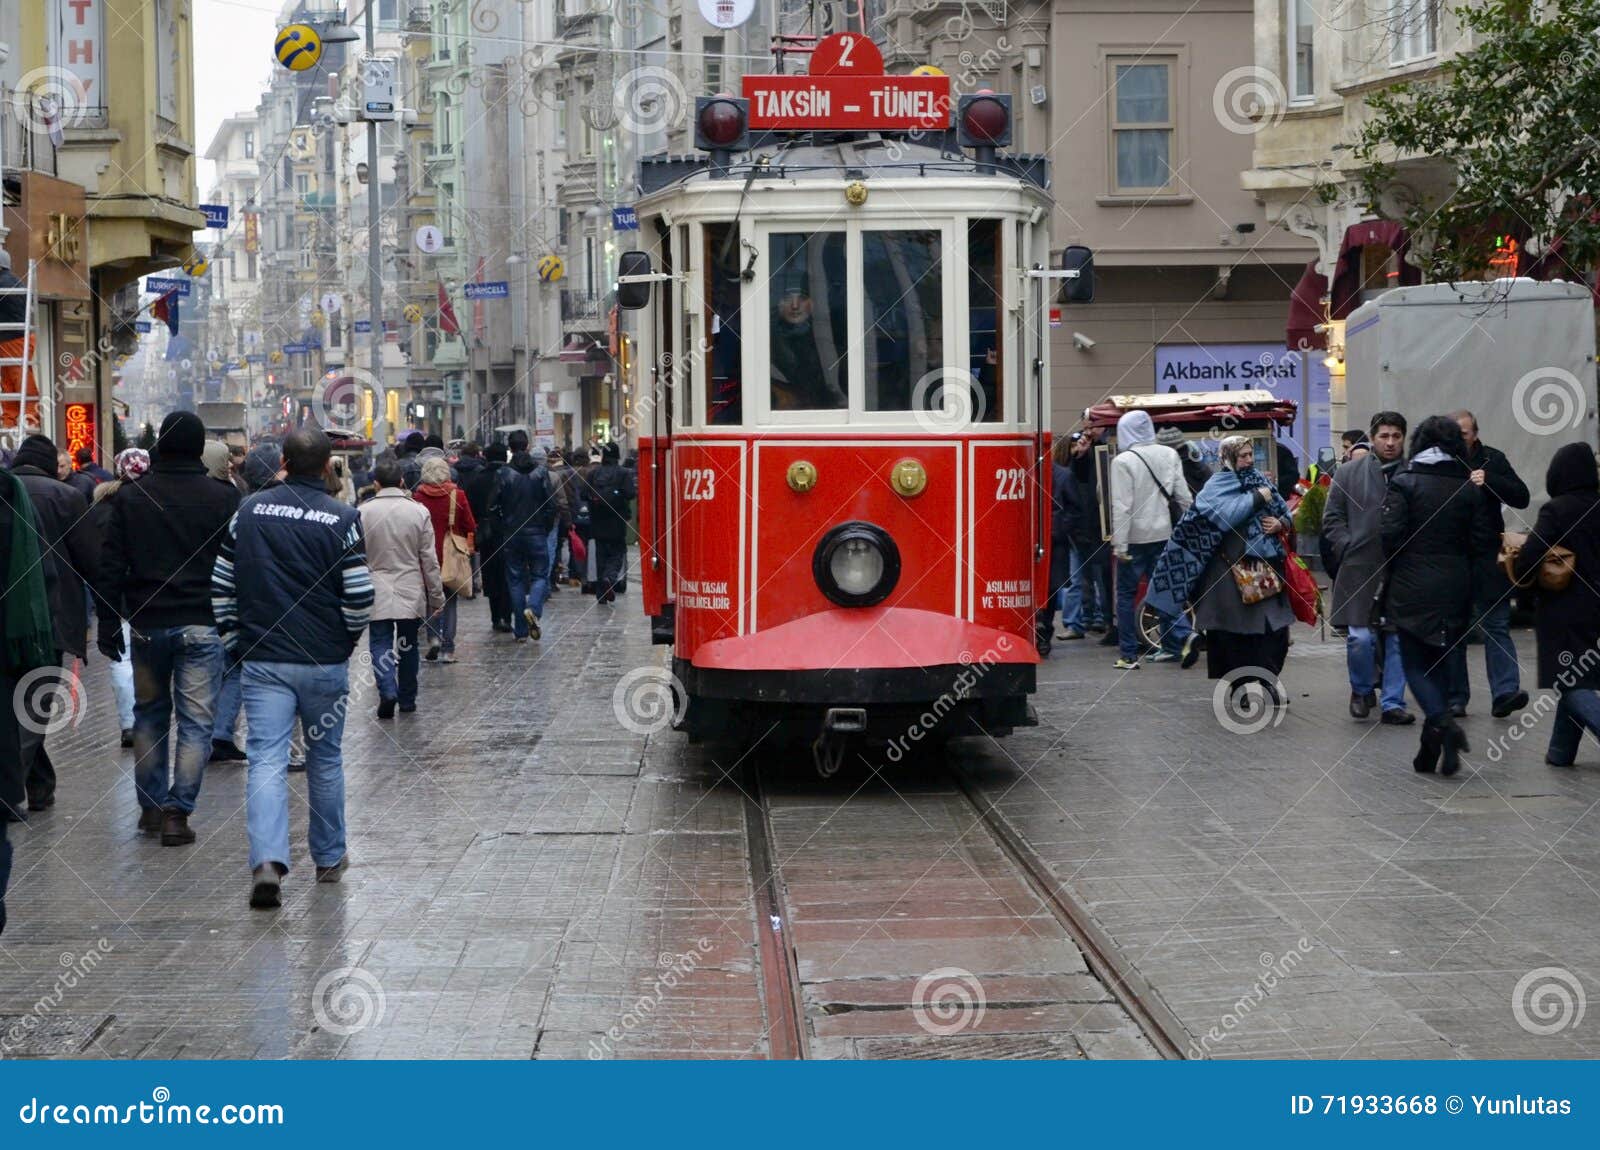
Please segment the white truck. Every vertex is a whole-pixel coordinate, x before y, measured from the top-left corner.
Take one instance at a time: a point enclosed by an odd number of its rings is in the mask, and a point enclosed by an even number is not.
[[[1482,441],[1504,452],[1534,497],[1528,510],[1505,509],[1507,530],[1529,530],[1545,498],[1544,479],[1549,460],[1562,445],[1578,441],[1600,448],[1600,409],[1596,396],[1594,300],[1587,285],[1516,278],[1482,283],[1442,283],[1392,289],[1361,305],[1345,320],[1345,386],[1333,377],[1332,428],[1363,427],[1378,410],[1398,410],[1413,428],[1425,416],[1467,409],[1476,415]]]

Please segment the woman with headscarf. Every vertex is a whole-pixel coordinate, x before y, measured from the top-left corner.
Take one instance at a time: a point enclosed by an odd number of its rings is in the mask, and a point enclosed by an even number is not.
[[[442,453],[421,459],[419,481],[412,497],[429,511],[433,525],[436,555],[443,570],[445,537],[452,533],[466,541],[469,554],[473,547],[476,524],[466,493],[452,480],[450,465]],[[455,650],[458,593],[447,589],[443,609],[426,621],[430,644],[424,658],[449,663],[456,663]]]
[[[1514,569],[1519,582],[1535,576],[1552,545],[1573,551],[1573,575],[1563,591],[1538,591],[1535,616],[1539,688],[1557,690],[1559,700],[1545,760],[1551,766],[1572,767],[1585,729],[1600,739],[1600,590],[1600,472],[1592,446],[1577,442],[1560,448],[1547,469],[1546,487],[1550,500],[1541,510],[1534,529],[1518,551]]]
[[[1427,417],[1413,432],[1408,463],[1390,482],[1384,499],[1380,529],[1387,566],[1387,585],[1381,608],[1384,630],[1398,633],[1406,682],[1426,716],[1413,766],[1417,772],[1454,775],[1469,744],[1449,708],[1450,651],[1464,640],[1473,602],[1473,562],[1498,551],[1498,534],[1488,502],[1470,480],[1462,431],[1455,420],[1439,415]]]
[[[125,484],[136,481],[149,470],[151,460],[148,452],[139,448],[128,448],[117,455],[114,462],[115,479],[100,484],[94,489],[92,505],[89,512],[89,522],[98,538],[103,539],[110,516],[109,498]],[[132,659],[125,658],[110,663],[110,677],[118,710],[122,748],[133,747],[134,705],[135,697]],[[124,616],[121,621],[124,650],[131,650],[132,639],[128,622]],[[124,604],[114,603],[108,608],[120,612]]]
[[[1243,689],[1257,682],[1275,705],[1288,706],[1279,679],[1288,651],[1288,628],[1295,616],[1283,585],[1285,551],[1282,540],[1289,527],[1288,507],[1267,477],[1256,469],[1250,438],[1238,434],[1222,439],[1219,450],[1220,470],[1207,480],[1176,527],[1150,578],[1146,601],[1159,611],[1175,613],[1188,601],[1195,614],[1195,626],[1205,634],[1208,677],[1229,681],[1231,697],[1244,701]]]

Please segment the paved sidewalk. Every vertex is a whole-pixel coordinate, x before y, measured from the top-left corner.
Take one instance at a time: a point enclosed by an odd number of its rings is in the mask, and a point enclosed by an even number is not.
[[[303,1057],[763,1056],[765,1030],[751,952],[753,914],[738,793],[716,788],[717,773],[673,740],[641,771],[645,738],[614,719],[611,694],[625,670],[658,663],[633,590],[611,609],[566,589],[552,598],[542,643],[519,645],[489,630],[483,601],[462,604],[459,665],[423,664],[419,712],[379,724],[370,685],[352,699],[345,740],[351,867],[340,886],[315,886],[305,848],[304,775],[291,775],[293,864],[281,912],[249,911],[242,766],[210,767],[194,820],[199,843],[171,849],[136,833],[130,752],[120,752],[104,659],[89,665],[82,724],[50,739],[62,777],[57,807],[16,832],[17,870],[9,903],[12,922],[0,944],[0,1057],[67,1055],[146,1058]]]
[[[1282,723],[1248,734],[1226,729],[1218,718],[1203,664],[1187,673],[1170,664],[1118,673],[1107,650],[1086,642],[1060,643],[1040,674],[1041,727],[1000,743],[968,744],[969,770],[1061,881],[1085,903],[1183,1021],[1200,1050],[1216,1057],[1377,1057],[1567,1058],[1600,1056],[1600,1016],[1579,1017],[1579,996],[1600,993],[1600,751],[1588,740],[1573,771],[1543,765],[1548,717],[1517,743],[1505,737],[1514,721],[1489,718],[1481,647],[1469,647],[1474,693],[1466,726],[1473,750],[1457,777],[1418,776],[1409,766],[1419,730],[1350,719],[1342,642],[1301,626],[1283,676],[1294,703]],[[1536,699],[1532,634],[1515,634],[1526,686]]]

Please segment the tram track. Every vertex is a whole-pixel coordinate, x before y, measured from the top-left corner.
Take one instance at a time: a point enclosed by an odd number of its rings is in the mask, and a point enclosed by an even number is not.
[[[1065,889],[956,762],[915,778],[917,789],[865,786],[858,791],[817,781],[797,764],[752,768],[745,777],[745,819],[769,1057],[1054,1057],[1069,1056],[1182,1058],[1189,1038],[1177,1018],[1076,897]],[[927,979],[943,972],[965,976],[954,992],[978,996],[971,1026],[929,1023],[931,1007],[920,1002]]]

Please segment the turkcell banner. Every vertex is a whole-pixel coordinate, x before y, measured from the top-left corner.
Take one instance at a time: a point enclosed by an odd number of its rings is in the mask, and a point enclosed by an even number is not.
[[[1317,459],[1321,449],[1331,445],[1330,408],[1330,375],[1320,352],[1303,353],[1275,344],[1244,343],[1240,344],[1160,344],[1155,349],[1155,393],[1177,392],[1266,390],[1278,398],[1292,400],[1301,411],[1294,428],[1279,428],[1279,439],[1294,449],[1303,466]]]
[[[1103,1142],[1211,1146],[1362,1147],[1584,1145],[1600,1133],[1600,1093],[1592,1065],[1574,1062],[938,1062],[847,1061],[801,1063],[373,1062],[9,1062],[0,1067],[0,1145],[180,1145],[208,1131],[223,1145],[303,1147],[337,1140],[360,1146],[423,1147],[459,1142],[523,1144],[560,1145],[621,1144],[646,1127],[651,1149],[707,1145],[707,1099],[713,1099],[719,1129],[747,1129],[762,1146],[982,1146],[1014,1143],[1020,1136],[1039,1146]],[[631,1117],[616,1126],[619,1099]]]

